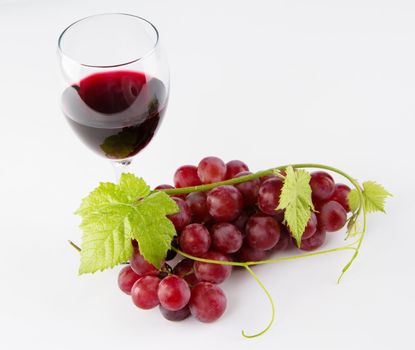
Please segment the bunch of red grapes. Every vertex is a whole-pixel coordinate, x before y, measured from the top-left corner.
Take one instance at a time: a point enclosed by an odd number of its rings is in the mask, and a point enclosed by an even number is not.
[[[310,184],[312,191],[312,197],[316,212],[312,213],[298,246],[284,222],[284,211],[276,211],[284,180],[276,176],[270,175],[234,185],[219,186],[207,192],[194,192],[184,196],[172,197],[180,209],[178,213],[169,217],[176,229],[177,236],[171,245],[192,256],[213,260],[246,262],[263,260],[271,253],[292,248],[309,251],[317,249],[324,244],[327,232],[337,231],[345,225],[349,209],[347,197],[351,189],[343,184],[336,184],[330,174],[320,171],[311,174]],[[134,251],[129,264],[121,270],[118,280],[120,289],[131,296],[135,306],[144,309],[149,309],[159,306],[162,316],[171,321],[180,321],[192,315],[201,322],[211,322],[216,320],[224,313],[226,306],[226,297],[219,285],[231,276],[232,266],[195,261],[187,258],[178,261],[175,251],[170,250],[165,260],[177,262],[173,268],[165,261],[162,265],[161,271],[148,263],[140,253],[137,242],[133,241]],[[186,165],[177,169],[174,176],[174,183],[176,188],[180,188],[212,183],[251,174],[246,164],[238,160],[232,160],[226,164],[218,157],[206,157],[196,166]],[[175,187],[169,185],[160,185],[155,189],[166,189]]]

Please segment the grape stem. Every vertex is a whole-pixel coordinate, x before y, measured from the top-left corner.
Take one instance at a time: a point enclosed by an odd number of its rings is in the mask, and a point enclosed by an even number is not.
[[[79,252],[81,252],[81,248],[73,242],[70,240],[68,240],[68,243]]]
[[[348,270],[358,255],[366,230],[366,212],[363,192],[359,183],[352,177],[339,169],[326,165],[311,163],[302,163],[298,164],[284,165],[236,178],[214,183],[190,187],[170,189],[162,189],[156,191],[162,191],[171,196],[186,194],[194,192],[208,191],[219,186],[226,185],[233,185],[262,177],[268,175],[272,175],[281,176],[279,172],[290,166],[295,169],[310,168],[322,169],[334,172],[346,178],[355,188],[359,196],[359,206],[353,214],[357,219],[362,213],[363,221],[363,227],[357,240],[344,246],[308,253],[259,261],[240,262],[211,260],[190,255],[174,247],[170,247],[184,257],[200,262],[233,266],[237,266],[245,268],[255,280],[264,292],[270,301],[272,314],[271,319],[265,329],[258,333],[253,335],[248,335],[242,330],[242,335],[247,338],[253,338],[262,335],[271,328],[275,318],[275,308],[273,300],[270,294],[254,272],[250,267],[251,266],[290,260],[320,255],[328,253],[346,250],[353,250],[354,254],[349,261],[344,267],[337,281],[339,283],[347,270]],[[69,244],[79,252],[82,249],[70,240]]]
[[[262,177],[267,175],[278,174],[283,170],[290,166],[295,169],[310,168],[322,169],[334,172],[344,177],[354,186],[358,193],[360,201],[359,206],[354,214],[358,217],[363,213],[363,227],[358,240],[351,244],[344,247],[335,248],[335,250],[328,250],[292,257],[293,259],[308,256],[323,254],[335,251],[350,249],[354,250],[353,256],[343,269],[337,281],[339,284],[344,274],[350,267],[356,258],[362,243],[366,230],[366,211],[364,205],[364,199],[362,190],[360,184],[352,177],[338,168],[316,163],[300,163],[298,164],[292,164],[284,165],[243,176],[215,183],[195,186],[182,188],[168,189],[164,189],[160,190],[171,196],[203,191],[208,191],[216,187],[224,185],[233,185]],[[254,262],[257,264],[279,261],[278,259],[272,259],[270,260],[264,260],[264,262]],[[291,260],[287,258],[281,258],[285,260]],[[243,265],[234,265],[238,267]],[[254,265],[253,261],[250,265]]]

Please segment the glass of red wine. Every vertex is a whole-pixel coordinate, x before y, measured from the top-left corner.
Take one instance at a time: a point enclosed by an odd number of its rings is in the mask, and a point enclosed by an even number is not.
[[[155,26],[143,18],[128,14],[111,13],[90,16],[73,23],[65,29],[59,37],[58,46],[59,60],[65,83],[61,98],[62,110],[69,124],[81,140],[98,155],[111,160],[118,176],[125,171],[134,156],[147,146],[157,131],[162,120],[168,103],[169,89],[169,73],[167,61],[159,42],[159,34]]]

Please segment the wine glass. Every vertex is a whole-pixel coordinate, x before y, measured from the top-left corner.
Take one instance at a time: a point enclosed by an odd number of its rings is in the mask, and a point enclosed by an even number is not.
[[[169,89],[169,73],[167,61],[159,42],[159,34],[155,26],[144,18],[124,13],[110,13],[95,15],[78,20],[66,28],[59,37],[58,46],[59,61],[65,84],[61,97],[61,108],[69,124],[81,140],[97,154],[112,161],[118,180],[121,173],[125,172],[133,157],[148,145],[161,124],[168,103]]]

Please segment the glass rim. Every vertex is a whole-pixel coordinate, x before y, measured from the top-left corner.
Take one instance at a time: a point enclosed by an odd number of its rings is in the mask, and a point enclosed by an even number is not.
[[[58,39],[58,52],[63,56],[77,63],[82,66],[92,68],[112,68],[119,67],[131,64],[139,61],[144,59],[154,53],[158,45],[159,41],[159,33],[156,27],[148,20],[142,17],[135,15],[126,13],[116,12],[110,12],[106,13],[101,13],[88,16],[82,18],[77,20],[69,25],[63,30]],[[131,60],[126,62],[116,64],[106,65],[99,65],[83,63],[73,58],[62,49],[62,40],[66,32],[77,24],[83,21],[96,17],[102,16],[106,16],[109,15],[114,15],[127,16],[132,17],[145,22],[151,26],[155,32],[156,38],[153,47],[140,57]]]

